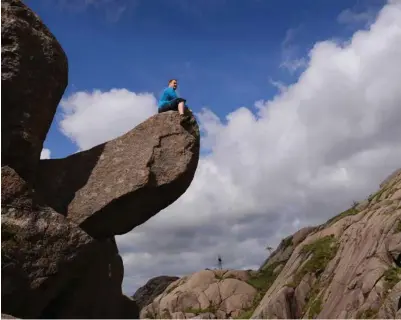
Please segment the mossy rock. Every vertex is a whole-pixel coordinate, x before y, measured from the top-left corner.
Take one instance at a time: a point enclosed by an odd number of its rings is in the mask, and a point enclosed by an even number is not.
[[[314,273],[318,278],[325,269],[327,265],[335,256],[339,247],[337,242],[334,236],[330,235],[319,239],[312,243],[304,246],[301,250],[301,254],[307,255],[307,256],[311,255],[311,258],[306,262],[298,273],[294,277],[294,285],[298,286],[304,276],[308,273]]]
[[[368,309],[363,311],[358,312],[356,316],[356,319],[375,319],[378,311],[373,309],[369,309],[371,308]]]
[[[280,265],[284,262],[274,262],[268,266],[264,269],[259,271],[255,274],[250,274],[250,279],[246,282],[254,287],[258,291],[254,297],[251,307],[244,309],[242,313],[236,319],[249,319],[252,315],[254,311],[259,304],[270,287],[274,282],[278,276],[279,272],[274,272],[274,270]]]
[[[348,216],[355,215],[359,213],[359,212],[354,206],[350,208],[349,209],[344,211],[337,215],[327,221],[325,225],[327,226],[331,225],[340,220]]]
[[[397,267],[392,267],[384,272],[383,277],[386,284],[387,291],[389,289],[392,289],[401,279],[401,268]]]

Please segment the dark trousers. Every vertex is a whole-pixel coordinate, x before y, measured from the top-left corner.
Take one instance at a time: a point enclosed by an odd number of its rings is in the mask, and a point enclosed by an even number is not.
[[[160,113],[168,111],[178,111],[178,104],[181,102],[186,102],[186,100],[182,98],[177,98],[170,101],[170,102],[164,105],[158,109],[158,113]]]

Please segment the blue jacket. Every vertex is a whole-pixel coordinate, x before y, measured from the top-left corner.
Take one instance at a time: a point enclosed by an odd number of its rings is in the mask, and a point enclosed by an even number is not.
[[[179,97],[178,96],[176,92],[177,91],[170,87],[168,87],[164,89],[162,94],[158,103],[158,107],[160,108],[175,99]]]

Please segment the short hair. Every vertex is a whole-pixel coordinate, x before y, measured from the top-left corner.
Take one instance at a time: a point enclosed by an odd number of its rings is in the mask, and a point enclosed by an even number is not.
[[[173,80],[177,81],[177,79],[170,79],[168,82],[169,85],[172,81],[175,81]]]

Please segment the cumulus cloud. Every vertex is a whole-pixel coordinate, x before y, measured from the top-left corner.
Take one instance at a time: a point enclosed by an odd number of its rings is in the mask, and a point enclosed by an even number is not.
[[[286,31],[285,38],[281,44],[282,54],[282,61],[280,67],[288,70],[291,74],[300,69],[304,69],[307,65],[307,59],[304,57],[297,57],[299,51],[299,47],[296,43],[296,35],[302,30],[302,26],[295,28],[291,28]]]
[[[374,20],[376,12],[374,10],[370,9],[366,11],[358,12],[356,12],[350,9],[344,9],[339,15],[337,19],[337,21],[341,24],[347,25],[351,25],[362,24],[367,25],[371,24]]]
[[[147,93],[136,94],[125,89],[113,89],[107,92],[101,92],[99,89],[92,92],[77,92],[67,98],[62,100],[60,104],[62,108],[63,118],[60,122],[60,128],[62,132],[74,142],[76,143],[80,150],[86,150],[96,145],[117,137],[127,132],[146,119],[157,111],[157,101],[153,94]]]
[[[40,159],[50,159],[51,153],[50,149],[44,148],[43,148],[41,152]]]
[[[308,65],[296,83],[286,86],[271,100],[256,103],[257,114],[250,108],[242,107],[227,115],[224,121],[206,107],[198,116],[204,135],[202,145],[210,152],[201,158],[193,183],[181,198],[147,222],[117,240],[125,265],[124,291],[130,294],[151,277],[164,274],[181,275],[217,265],[217,255],[222,254],[224,266],[230,268],[255,268],[269,255],[265,246],[275,247],[280,240],[304,226],[321,223],[376,190],[379,183],[401,164],[401,58],[401,1],[391,1],[381,11],[369,29],[357,32],[345,43],[326,41],[317,43],[309,53]],[[109,92],[109,100],[91,98],[82,110],[74,103],[66,104],[72,106],[68,126],[69,136],[81,146],[91,145],[98,135],[107,140],[117,133],[108,131],[119,123],[128,127],[126,118],[134,115],[121,99],[112,100]],[[110,125],[111,106],[121,111],[119,119],[114,119],[115,125]],[[154,111],[153,98],[147,95],[149,112]],[[138,95],[124,91],[124,95],[137,99]],[[88,129],[93,123],[94,131]]]

